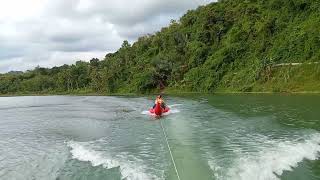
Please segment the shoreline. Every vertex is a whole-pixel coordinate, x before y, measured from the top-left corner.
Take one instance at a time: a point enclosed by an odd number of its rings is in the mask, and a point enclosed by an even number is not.
[[[172,92],[168,91],[170,92],[163,92],[163,94],[168,95],[178,96],[191,95],[320,95],[320,91],[310,91],[290,92],[214,92],[210,93],[194,92]],[[146,96],[155,95],[159,93],[147,93],[143,94],[139,93],[24,93],[26,94],[23,93],[19,94],[0,94],[0,97],[13,97],[34,96]]]

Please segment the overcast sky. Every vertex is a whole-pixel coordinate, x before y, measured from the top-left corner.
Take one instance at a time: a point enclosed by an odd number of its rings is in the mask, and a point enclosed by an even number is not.
[[[0,73],[7,72],[13,70],[24,70],[31,69],[39,65],[43,67],[50,67],[73,63],[77,60],[88,60],[94,57],[102,59],[106,53],[116,51],[124,40],[134,41],[140,36],[160,30],[162,26],[167,26],[171,19],[177,19],[189,9],[193,9],[200,5],[206,4],[214,0],[0,0]]]

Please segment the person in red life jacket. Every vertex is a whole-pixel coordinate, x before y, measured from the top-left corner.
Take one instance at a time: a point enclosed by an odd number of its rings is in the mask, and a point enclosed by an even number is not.
[[[166,107],[166,103],[165,105],[163,98],[162,100],[162,95],[158,95],[155,101],[155,103],[153,107],[153,110],[158,102],[159,103],[160,103],[162,108],[165,109]]]

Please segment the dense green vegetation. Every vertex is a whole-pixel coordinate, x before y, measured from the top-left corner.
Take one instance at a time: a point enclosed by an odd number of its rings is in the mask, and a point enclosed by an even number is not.
[[[131,46],[126,40],[116,53],[107,54],[103,60],[93,59],[89,62],[78,61],[73,65],[66,65],[49,69],[39,67],[21,74],[12,73],[0,75],[0,90],[1,94],[32,93],[74,93],[78,92],[91,93],[143,93],[156,91],[157,89],[166,87],[168,91],[187,92],[194,92],[239,91],[243,92],[258,91],[292,92],[297,91],[320,91],[320,64],[306,64],[320,61],[320,0],[220,0],[219,2],[200,7],[195,10],[190,10],[178,21],[172,20],[171,25],[154,34],[141,37]],[[304,63],[300,66],[273,66],[280,63],[297,63]]]

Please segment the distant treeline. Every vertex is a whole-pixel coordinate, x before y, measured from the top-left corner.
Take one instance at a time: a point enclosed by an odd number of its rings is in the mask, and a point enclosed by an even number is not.
[[[27,93],[57,93],[80,92],[107,93],[143,93],[155,91],[156,89],[166,87],[170,90],[201,92],[230,91],[291,91],[320,90],[320,68],[318,64],[295,67],[274,67],[273,64],[288,63],[307,63],[320,61],[320,0],[220,0],[219,2],[200,7],[189,11],[177,21],[173,20],[169,26],[154,34],[141,37],[132,45],[125,40],[120,49],[114,53],[107,54],[103,60],[93,59],[89,62],[78,61],[73,65],[64,65],[60,67],[54,67],[50,69],[38,67],[33,70],[22,73],[9,73],[0,75],[0,93],[4,94]],[[307,80],[311,87],[305,85]]]

